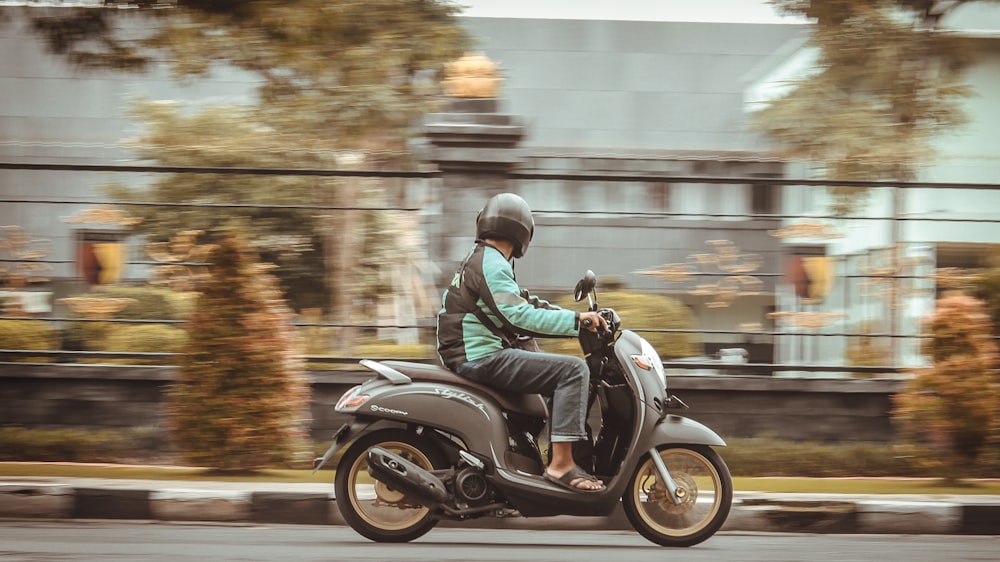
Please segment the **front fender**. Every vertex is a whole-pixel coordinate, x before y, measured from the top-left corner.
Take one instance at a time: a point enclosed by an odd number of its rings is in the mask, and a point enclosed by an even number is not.
[[[716,433],[703,424],[682,416],[668,415],[656,425],[652,438],[656,444],[691,444],[715,446],[726,446],[725,441]]]

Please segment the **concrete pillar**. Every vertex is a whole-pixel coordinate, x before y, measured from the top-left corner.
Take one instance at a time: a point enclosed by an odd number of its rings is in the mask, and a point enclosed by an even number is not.
[[[498,100],[494,98],[450,98],[445,112],[429,114],[425,117],[424,132],[429,144],[428,160],[436,164],[442,173],[439,196],[440,216],[430,218],[428,229],[431,260],[441,269],[436,283],[442,288],[449,282],[456,268],[471,247],[475,234],[475,218],[487,199],[497,193],[515,190],[509,178],[509,172],[521,162],[522,155],[518,146],[524,134],[524,128],[519,117],[498,113]]]

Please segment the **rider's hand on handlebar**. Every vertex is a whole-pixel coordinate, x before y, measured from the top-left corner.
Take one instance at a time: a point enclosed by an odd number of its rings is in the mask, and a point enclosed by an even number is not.
[[[590,311],[580,313],[580,326],[592,332],[599,332],[604,333],[608,331],[608,324],[605,318],[596,312],[594,311]]]

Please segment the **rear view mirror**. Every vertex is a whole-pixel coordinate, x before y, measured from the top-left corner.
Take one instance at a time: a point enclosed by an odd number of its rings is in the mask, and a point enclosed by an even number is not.
[[[577,284],[574,293],[574,301],[579,302],[590,295],[592,291],[596,288],[597,280],[596,276],[592,270],[587,270],[584,276]]]

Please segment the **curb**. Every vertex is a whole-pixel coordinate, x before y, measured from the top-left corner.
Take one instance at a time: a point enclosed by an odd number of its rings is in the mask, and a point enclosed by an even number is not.
[[[314,525],[345,525],[332,494],[288,491],[207,490],[169,487],[159,489],[76,487],[59,484],[32,484],[0,483],[0,518],[93,519],[266,523]],[[952,501],[828,500],[775,499],[763,497],[736,498],[723,531],[803,533],[928,534],[1000,535],[1000,497],[988,499],[986,503],[959,503]],[[632,530],[620,506],[612,514],[603,517],[483,518],[462,522],[442,521],[441,527],[549,530]]]

